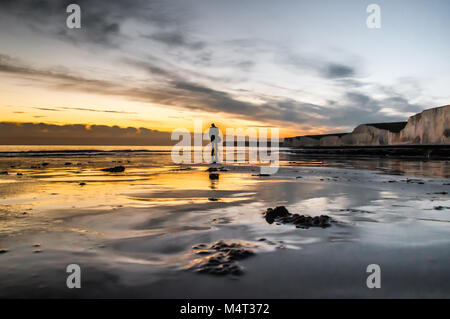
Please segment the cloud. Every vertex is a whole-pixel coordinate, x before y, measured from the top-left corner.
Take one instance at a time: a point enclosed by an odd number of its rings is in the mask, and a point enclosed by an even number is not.
[[[197,110],[212,113],[224,113],[237,118],[274,124],[281,126],[287,125],[292,126],[312,125],[334,127],[351,127],[361,123],[405,120],[408,113],[421,110],[424,106],[410,103],[407,99],[400,94],[394,92],[381,99],[373,99],[369,94],[355,90],[352,86],[342,93],[341,99],[320,105],[301,101],[290,98],[281,98],[265,97],[263,102],[257,103],[240,100],[224,90],[218,90],[202,84],[189,81],[183,77],[162,68],[158,72],[165,80],[161,82],[160,86],[128,86],[124,84],[85,78],[74,75],[45,70],[38,70],[24,66],[14,59],[4,55],[0,55],[0,72],[10,73],[47,80],[39,83],[67,89],[109,95],[120,95],[132,100],[162,105],[180,109]],[[99,110],[92,108],[73,108],[83,111],[119,113],[128,113],[123,111]],[[400,111],[405,111],[405,118],[401,118],[401,112],[396,114],[383,111],[393,105]],[[153,67],[142,62],[141,66],[151,72]],[[56,108],[68,110],[72,108]],[[342,74],[346,72],[336,72]]]
[[[134,21],[147,24],[159,28],[171,27],[175,21],[179,23],[183,16],[181,12],[186,9],[186,5],[179,5],[175,8],[169,4],[172,1],[162,0],[77,0],[76,3],[81,6],[82,20],[82,29],[67,29],[66,24],[67,15],[66,10],[68,5],[75,2],[68,0],[1,0],[0,5],[0,16],[15,20],[26,21],[25,25],[41,34],[47,34],[55,36],[64,41],[69,41],[77,43],[86,43],[110,47],[117,46],[126,38],[126,34],[122,32],[122,26],[128,21]]]
[[[325,79],[338,80],[344,79],[349,80],[359,77],[361,72],[357,69],[356,63],[354,64],[330,61],[330,60],[316,56],[312,57],[311,55],[286,52],[277,52],[277,61],[281,65],[285,65],[294,70],[304,72],[306,71],[319,76]]]
[[[170,133],[144,128],[139,128],[131,127],[123,128],[116,126],[95,125],[89,126],[81,124],[65,125],[58,125],[43,123],[24,123],[0,122],[0,143],[8,145],[45,145],[49,144],[64,145],[169,145],[173,144],[170,139]]]
[[[146,36],[145,37],[164,44],[170,47],[179,47],[197,50],[203,49],[206,45],[205,42],[199,41],[194,41],[187,39],[186,35],[179,31],[164,31],[162,32],[154,33],[154,34]]]
[[[323,72],[323,75],[327,78],[334,79],[338,78],[342,78],[353,77],[355,74],[355,70],[353,67],[341,64],[329,63],[325,68]]]
[[[45,111],[50,111],[59,112],[62,110],[50,108],[34,107],[34,109],[42,110]]]
[[[102,110],[90,108],[71,107],[61,107],[58,109],[63,110],[71,110],[69,111],[75,110],[93,112],[109,113],[124,114],[138,114],[135,112],[120,111],[114,110]]]

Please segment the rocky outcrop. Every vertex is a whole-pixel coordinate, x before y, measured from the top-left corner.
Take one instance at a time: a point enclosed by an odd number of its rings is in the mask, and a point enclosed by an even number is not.
[[[288,138],[285,139],[284,146],[293,147],[306,147],[360,146],[406,145],[421,144],[419,145],[450,144],[450,105],[429,109],[410,117],[408,122],[374,123],[358,125],[351,133],[344,133],[321,135],[311,135]]]
[[[200,244],[196,245],[192,248],[196,255],[203,255],[205,256],[193,260],[187,268],[197,271],[197,272],[215,275],[241,275],[243,272],[243,267],[239,265],[238,260],[244,259],[253,255],[254,255],[254,245],[240,242],[227,242],[220,240],[209,246],[205,244]]]
[[[294,224],[298,228],[320,227],[325,228],[330,226],[331,219],[329,216],[325,215],[316,216],[314,217],[296,214],[292,214],[283,206],[279,206],[273,209],[269,207],[263,215],[268,224],[272,224],[275,222],[279,224]]]

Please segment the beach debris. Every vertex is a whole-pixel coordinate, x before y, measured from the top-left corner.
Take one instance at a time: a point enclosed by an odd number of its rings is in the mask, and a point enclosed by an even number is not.
[[[8,172],[6,171],[2,171],[1,170],[0,175],[8,175]]]
[[[22,176],[23,174],[19,172],[18,171],[17,176]]]
[[[269,224],[273,224],[274,222],[279,225],[284,224],[294,224],[298,228],[320,227],[325,228],[330,226],[331,217],[325,215],[315,216],[315,217],[304,215],[295,214],[291,214],[284,206],[278,206],[273,209],[269,208],[263,213],[264,217]]]
[[[5,248],[0,248],[0,254],[3,254],[8,252],[9,250]]]
[[[123,166],[116,166],[114,167],[102,169],[102,171],[107,172],[123,172],[125,171],[125,167]]]
[[[251,176],[265,177],[269,177],[272,175],[268,174],[254,174]]]
[[[41,164],[43,167],[44,165],[44,167],[49,165],[49,163],[45,162]]]
[[[35,247],[39,247],[42,245],[39,243],[35,243],[31,246]]]
[[[40,249],[36,249],[32,251],[34,252],[32,253],[40,253],[44,251]]]
[[[67,162],[63,165],[68,166],[72,165],[72,163],[71,162]]]
[[[254,251],[252,248],[257,247],[250,244],[238,242],[226,242],[223,240],[219,240],[210,245],[202,244],[198,244],[192,247],[192,248],[197,255],[207,255],[193,260],[188,267],[188,269],[192,269],[199,273],[203,273],[215,275],[239,275],[243,274],[243,267],[239,265],[238,261],[254,255]]]
[[[210,201],[215,202],[220,201],[218,200],[220,199],[211,197],[207,199]]]

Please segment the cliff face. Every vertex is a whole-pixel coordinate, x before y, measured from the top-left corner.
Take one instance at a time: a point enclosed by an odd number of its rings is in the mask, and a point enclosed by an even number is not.
[[[408,122],[363,124],[356,127],[352,133],[344,134],[334,134],[310,136],[303,136],[285,139],[285,146],[299,147],[304,146],[373,146],[388,145],[411,144],[450,144],[450,105],[439,107],[426,110],[409,118]]]
[[[450,105],[440,107],[426,110],[409,118],[408,122],[405,128],[396,135],[392,142],[395,144],[450,144]]]

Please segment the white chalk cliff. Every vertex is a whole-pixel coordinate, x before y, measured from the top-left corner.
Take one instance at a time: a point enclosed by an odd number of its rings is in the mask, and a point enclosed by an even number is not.
[[[407,122],[381,123],[363,124],[358,126],[350,133],[345,133],[321,135],[312,135],[287,138],[283,141],[285,146],[299,147],[306,146],[368,146],[391,145],[418,144],[424,145],[437,144],[450,144],[450,105],[429,109],[410,117]]]

